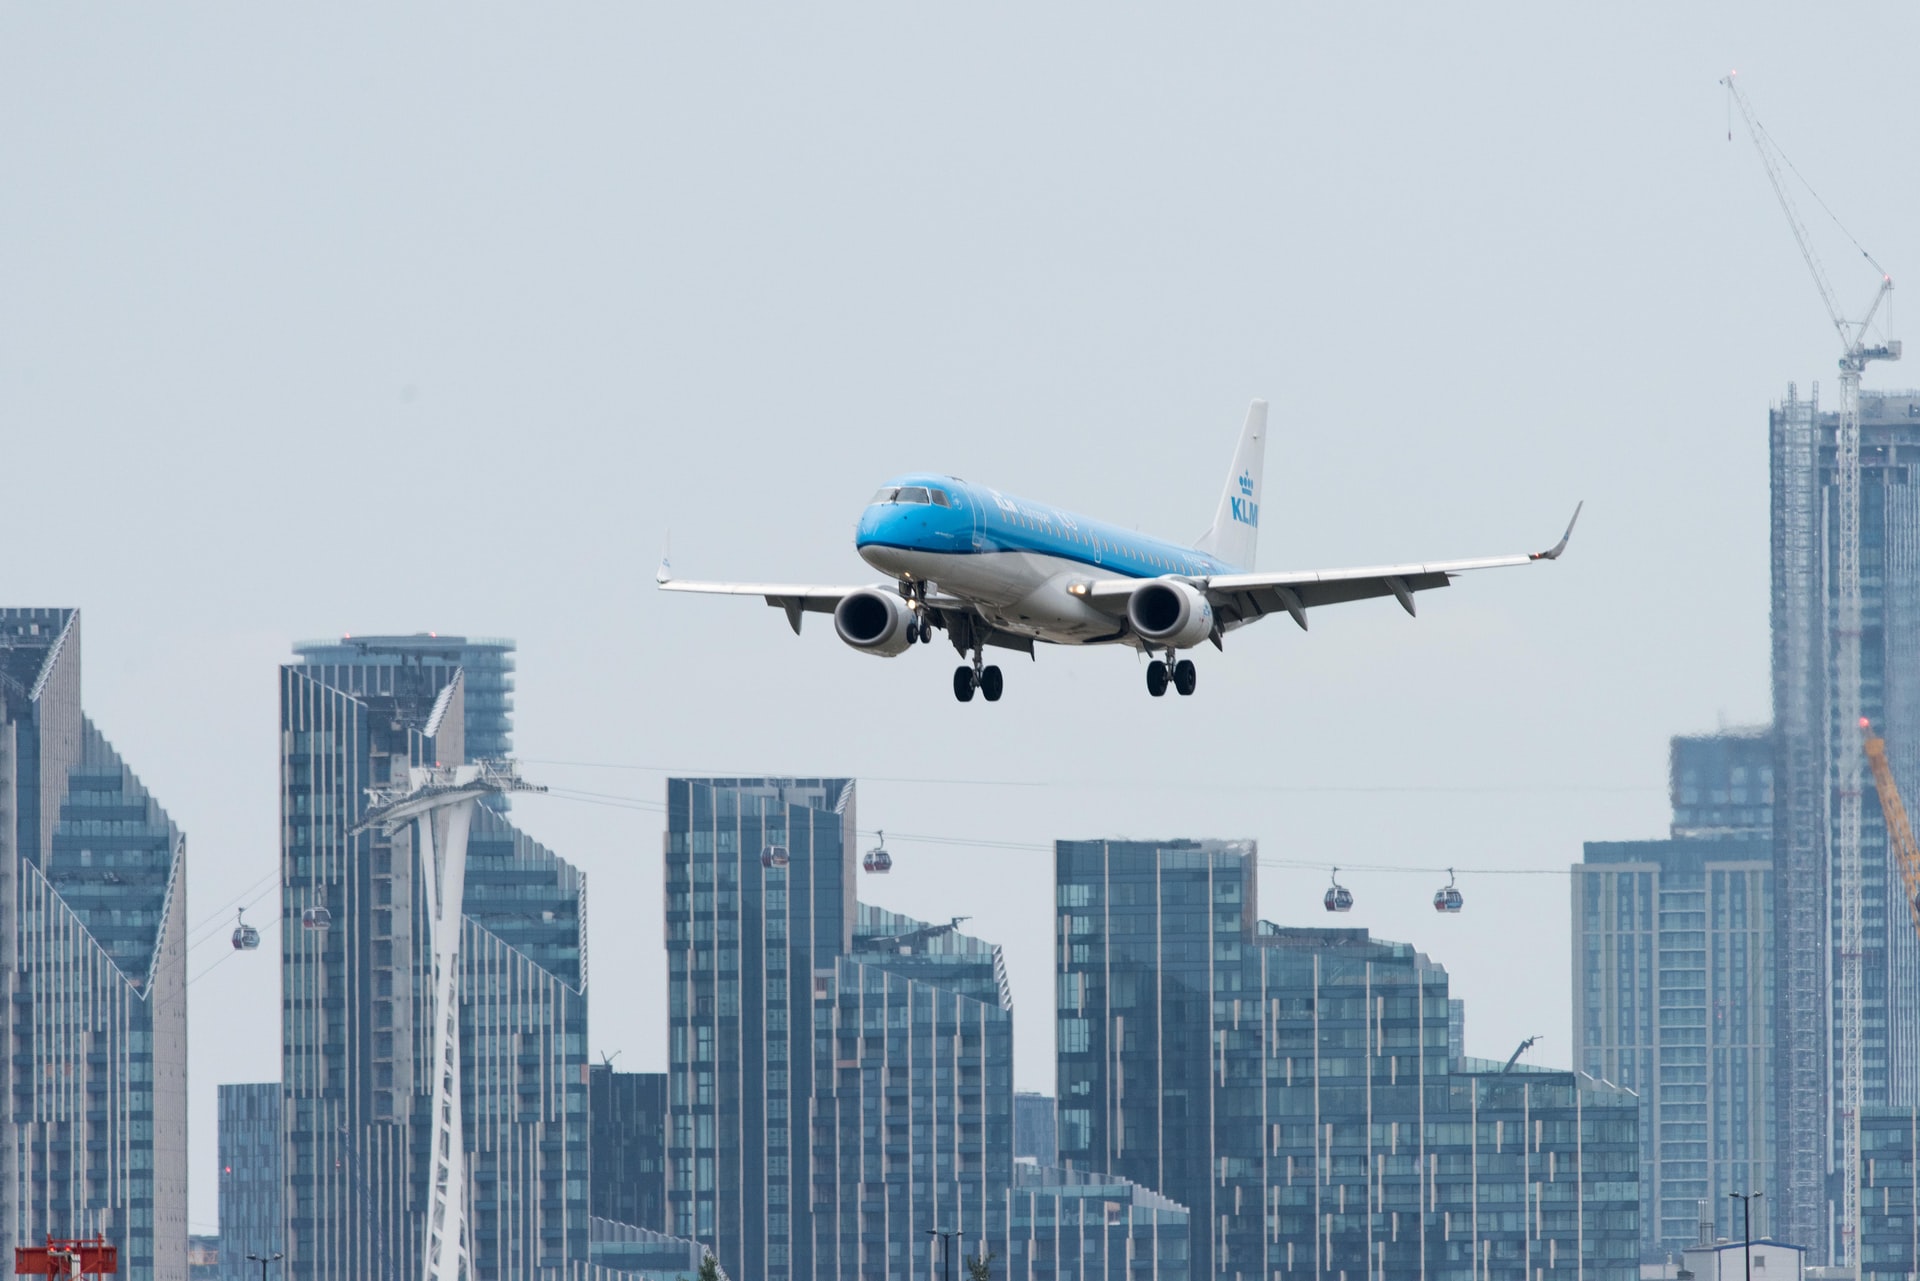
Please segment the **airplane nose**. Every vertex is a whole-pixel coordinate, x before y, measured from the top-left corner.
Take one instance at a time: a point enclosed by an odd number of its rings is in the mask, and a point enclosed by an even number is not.
[[[864,546],[878,539],[883,525],[883,509],[876,505],[865,508],[856,526],[856,547]]]

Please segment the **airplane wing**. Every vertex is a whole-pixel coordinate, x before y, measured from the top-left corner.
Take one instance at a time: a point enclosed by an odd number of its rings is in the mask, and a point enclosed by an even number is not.
[[[1288,613],[1303,630],[1307,627],[1306,611],[1314,607],[1392,595],[1410,615],[1415,613],[1413,593],[1447,586],[1456,574],[1558,559],[1565,550],[1583,505],[1579,504],[1561,540],[1543,552],[1473,559],[1321,571],[1255,572],[1198,577],[1187,580],[1206,591],[1216,610],[1231,620],[1247,623],[1270,613]],[[1084,584],[1077,593],[1096,606],[1118,613],[1125,611],[1127,599],[1143,579],[1106,579]]]
[[[783,609],[795,634],[800,634],[802,616],[806,612],[832,613],[842,598],[873,585],[865,584],[839,586],[735,582],[706,582],[673,579],[668,561],[663,560],[656,576],[659,588],[666,591],[763,597],[768,605]]]

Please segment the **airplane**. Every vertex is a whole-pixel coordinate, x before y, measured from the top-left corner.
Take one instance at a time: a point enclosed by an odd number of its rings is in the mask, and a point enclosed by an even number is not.
[[[1273,614],[1286,614],[1305,631],[1310,609],[1390,595],[1412,616],[1415,593],[1447,586],[1458,573],[1559,559],[1569,542],[1581,503],[1559,542],[1542,552],[1473,559],[1319,571],[1254,571],[1260,515],[1267,402],[1251,404],[1211,526],[1191,547],[1161,540],[947,475],[915,472],[886,482],[864,510],[855,529],[855,550],[890,582],[850,586],[688,581],[673,577],[669,558],[663,558],[656,581],[666,591],[755,596],[784,611],[796,635],[807,612],[830,613],[839,639],[861,653],[892,658],[944,631],[964,662],[952,675],[955,699],[997,701],[1005,688],[1000,668],[983,662],[989,646],[1034,654],[1035,644],[1130,646],[1153,658],[1145,672],[1150,696],[1192,695],[1198,685],[1195,663],[1181,654],[1207,642],[1222,650],[1224,634]]]

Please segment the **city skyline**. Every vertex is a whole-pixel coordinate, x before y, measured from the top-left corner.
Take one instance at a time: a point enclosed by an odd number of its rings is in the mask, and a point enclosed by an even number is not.
[[[567,30],[536,15],[388,15],[377,39],[344,15],[188,12],[100,26],[57,8],[0,13],[0,153],[25,180],[0,217],[14,265],[0,304],[0,419],[8,423],[8,599],[87,611],[90,712],[190,836],[190,1226],[213,1228],[216,1086],[279,1073],[279,929],[263,905],[258,953],[228,954],[232,909],[275,871],[276,671],[300,639],[452,628],[517,641],[515,751],[554,796],[514,801],[515,823],[594,878],[597,969],[631,978],[631,994],[594,1004],[587,1052],[664,1071],[665,959],[644,923],[660,919],[664,777],[824,770],[862,779],[861,826],[885,832],[896,863],[875,904],[1001,942],[1013,977],[1017,1088],[1052,1092],[1047,865],[1055,836],[1227,832],[1262,841],[1262,917],[1313,926],[1331,865],[1357,896],[1351,922],[1440,958],[1473,1005],[1464,1049],[1498,1059],[1534,1033],[1538,1063],[1572,1062],[1567,871],[1585,841],[1665,832],[1664,742],[1769,716],[1766,414],[1790,380],[1832,404],[1833,339],[1761,172],[1713,82],[1736,65],[1761,115],[1828,204],[1902,283],[1911,278],[1920,179],[1887,158],[1920,129],[1907,66],[1920,16],[1870,5],[1847,22],[1781,10],[1326,12],[891,14],[856,22],[583,9]],[[1019,697],[959,720],[919,653],[880,663],[841,651],[829,633],[664,609],[645,581],[669,534],[681,573],[839,581],[862,570],[845,547],[847,515],[885,474],[924,465],[1051,495],[1172,538],[1200,532],[1231,422],[1253,395],[1273,403],[1262,564],[1392,563],[1415,547],[1460,554],[1560,526],[1570,498],[1589,500],[1574,547],[1553,573],[1422,597],[1417,621],[1391,603],[1232,637],[1199,698],[1147,704],[1123,655],[1021,666]],[[1426,906],[1453,867],[1467,906],[1454,918]],[[1821,245],[1852,307],[1851,246]],[[1874,388],[1917,382],[1898,367],[1868,374]]]

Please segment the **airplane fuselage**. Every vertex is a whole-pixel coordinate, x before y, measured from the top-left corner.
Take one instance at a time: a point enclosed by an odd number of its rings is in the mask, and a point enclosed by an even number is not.
[[[941,592],[966,597],[992,625],[1006,632],[1060,644],[1136,643],[1120,618],[1092,606],[1069,590],[1076,580],[1208,576],[1237,570],[1206,553],[983,486],[936,474],[912,474],[887,482],[860,516],[855,535],[856,550],[870,566],[896,579],[937,584]],[[1257,512],[1248,501],[1247,524],[1257,523]]]

